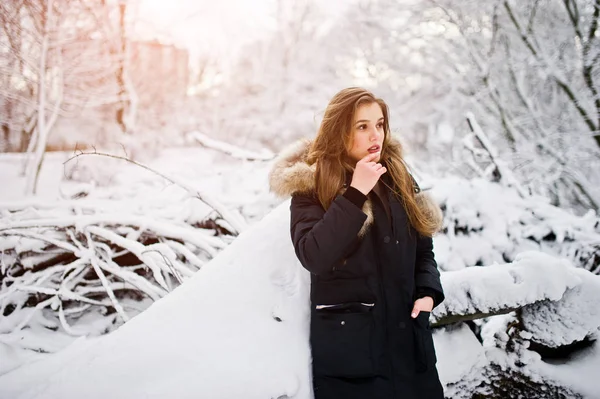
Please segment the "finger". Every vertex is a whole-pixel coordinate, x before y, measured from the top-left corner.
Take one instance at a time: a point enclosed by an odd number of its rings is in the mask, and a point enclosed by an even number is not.
[[[380,174],[378,175],[384,175],[382,174],[386,173],[387,169],[384,167],[383,167],[380,169],[376,171]]]
[[[379,152],[375,152],[377,153],[371,153],[362,158],[359,162],[364,163],[370,162],[378,156],[379,156]]]
[[[411,317],[416,318],[418,315],[420,311],[419,309],[415,307],[411,312]]]

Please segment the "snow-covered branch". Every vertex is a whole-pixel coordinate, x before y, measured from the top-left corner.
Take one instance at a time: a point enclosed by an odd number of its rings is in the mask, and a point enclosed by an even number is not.
[[[241,233],[246,227],[246,223],[240,214],[229,209],[218,201],[215,197],[208,193],[193,187],[186,182],[173,176],[168,176],[147,166],[122,156],[104,153],[94,150],[94,152],[87,152],[79,151],[65,162],[65,164],[82,156],[92,156],[90,155],[102,156],[122,160],[133,164],[149,171],[157,175],[170,182],[179,186],[188,192],[191,196],[195,197],[204,202],[221,215],[226,223],[230,225],[235,233]]]
[[[493,172],[489,174],[496,174],[501,182],[505,183],[509,186],[514,186],[521,196],[527,196],[527,192],[522,187],[512,172],[500,158],[498,152],[480,126],[473,114],[469,112],[466,116],[469,126],[474,136],[478,141],[484,151],[486,152],[493,167]],[[475,151],[473,147],[470,147],[471,151]],[[489,176],[481,176],[485,178]]]
[[[124,323],[141,309],[132,308],[131,298],[158,300],[191,276],[229,243],[227,237],[215,236],[215,232],[196,227],[195,223],[143,214],[136,204],[103,204],[82,200],[80,206],[74,201],[54,206],[48,204],[32,212],[31,206],[19,207],[14,204],[0,204],[0,250],[2,254],[0,297],[0,312],[6,316],[4,322],[0,324],[0,332],[9,332],[23,328],[35,318],[53,318],[68,333],[77,335],[85,332],[77,327],[77,320],[92,307],[109,313],[116,312]],[[51,313],[38,313],[43,309],[53,309]]]
[[[199,132],[190,132],[188,137],[206,147],[212,149],[222,152],[238,159],[265,161],[273,159],[274,155],[271,151],[264,149],[260,152],[255,152],[240,148],[228,143],[223,142],[209,137]]]

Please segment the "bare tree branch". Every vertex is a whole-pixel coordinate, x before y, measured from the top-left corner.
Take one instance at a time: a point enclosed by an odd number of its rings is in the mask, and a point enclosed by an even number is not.
[[[246,227],[246,222],[239,216],[235,214],[218,202],[207,193],[202,193],[198,190],[190,186],[186,183],[172,176],[168,176],[149,167],[125,157],[106,153],[98,152],[94,147],[94,152],[86,152],[80,151],[75,155],[66,160],[63,164],[67,163],[82,156],[87,156],[92,155],[108,157],[125,161],[147,170],[159,176],[173,184],[177,185],[181,187],[193,196],[204,202],[215,210],[224,220],[230,224],[237,233],[241,233]]]

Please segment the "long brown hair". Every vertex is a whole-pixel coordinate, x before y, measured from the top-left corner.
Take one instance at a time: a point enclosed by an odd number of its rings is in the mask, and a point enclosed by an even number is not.
[[[324,208],[327,210],[345,182],[347,173],[353,173],[356,164],[349,157],[348,152],[352,145],[354,118],[359,106],[375,103],[379,104],[384,116],[384,138],[381,154],[381,161],[387,169],[387,173],[393,183],[390,189],[399,198],[405,209],[410,223],[421,235],[432,236],[436,231],[437,225],[418,205],[415,197],[414,184],[403,158],[403,147],[397,140],[392,140],[389,125],[389,112],[387,104],[381,99],[376,97],[369,91],[359,87],[350,87],[340,91],[330,101],[326,109],[316,137],[312,144],[307,157],[307,163],[311,165],[316,163],[315,184],[318,198]]]

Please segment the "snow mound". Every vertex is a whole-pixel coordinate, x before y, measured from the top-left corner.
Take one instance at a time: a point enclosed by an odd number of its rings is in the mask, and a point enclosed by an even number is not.
[[[438,361],[437,365],[441,381],[444,386],[445,397],[452,398],[464,397],[466,392],[472,393],[485,380],[484,371],[489,362],[485,354],[484,348],[466,324],[462,323],[458,325],[435,329],[433,335]]]
[[[310,355],[308,340],[309,306],[308,275],[296,260],[291,240],[280,238],[289,236],[289,202],[285,202],[261,222],[246,231],[192,278],[111,334],[92,340],[81,338],[64,351],[0,377],[0,397],[25,399],[112,398],[238,398],[277,398],[281,397],[310,398],[311,390],[309,381]]]

